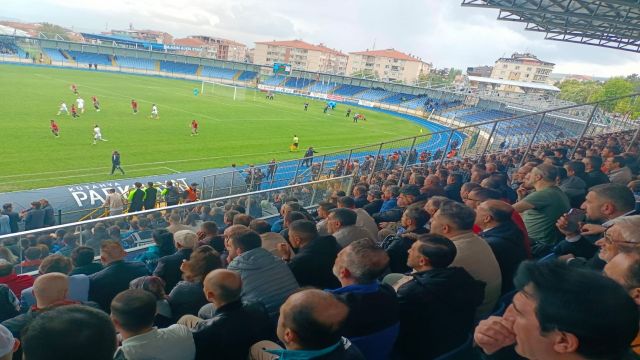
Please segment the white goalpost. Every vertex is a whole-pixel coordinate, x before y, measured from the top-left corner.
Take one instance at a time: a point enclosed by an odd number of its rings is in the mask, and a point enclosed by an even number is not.
[[[203,80],[201,86],[201,90],[200,94],[208,96],[215,96],[228,99],[237,100],[245,100],[246,96],[247,89],[243,87],[207,80]]]

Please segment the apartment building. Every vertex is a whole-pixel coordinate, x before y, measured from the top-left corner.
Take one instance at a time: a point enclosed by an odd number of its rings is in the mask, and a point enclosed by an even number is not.
[[[495,79],[508,80],[546,84],[549,82],[549,77],[553,70],[555,64],[538,59],[535,55],[528,53],[514,53],[510,58],[500,58],[496,61],[490,77]]]
[[[356,74],[371,74],[374,78],[382,81],[397,82],[401,82],[407,84],[414,84],[422,73],[429,74],[432,65],[423,61],[419,58],[393,49],[386,49],[384,50],[370,50],[359,52],[353,52],[349,53],[349,60],[347,68],[347,74],[351,75]]]
[[[346,74],[347,69],[348,55],[334,49],[329,48],[323,44],[315,45],[299,40],[256,42],[253,52],[253,63],[260,65],[264,65],[271,66],[275,63],[282,63],[291,64],[293,70],[301,70],[342,75]]]

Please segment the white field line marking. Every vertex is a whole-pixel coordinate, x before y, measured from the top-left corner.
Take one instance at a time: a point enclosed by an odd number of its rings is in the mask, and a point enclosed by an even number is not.
[[[78,175],[64,176],[58,177],[44,178],[36,178],[21,180],[12,181],[12,183],[25,183],[39,181],[56,180],[60,179],[79,178],[85,177],[98,176],[103,175],[108,176],[111,174],[102,172],[100,173],[94,173]],[[142,172],[154,169],[168,169],[165,167],[153,167],[149,168],[138,169],[130,170],[125,171],[128,173]]]
[[[237,158],[251,156],[269,154],[267,155],[283,154],[290,153],[287,149],[286,151],[268,152],[251,153],[222,156],[207,157],[186,159],[171,160],[154,162],[131,164],[122,164],[126,168],[134,168],[138,166],[159,165],[174,163],[179,163],[228,158]],[[49,174],[58,174],[78,172],[82,172],[92,170],[97,170],[110,169],[110,166],[103,166],[105,167],[84,168],[80,169],[64,170],[45,172],[22,174],[0,176],[0,179],[15,178],[30,176],[35,176]],[[315,148],[320,150],[325,149],[330,149],[343,147],[347,149],[354,147],[369,145],[370,144],[354,144],[352,145],[341,145],[325,147],[321,147]],[[56,178],[42,178],[39,180],[45,180],[56,179]],[[291,159],[287,161],[292,161],[297,159]],[[84,176],[82,175],[77,175],[77,177]]]

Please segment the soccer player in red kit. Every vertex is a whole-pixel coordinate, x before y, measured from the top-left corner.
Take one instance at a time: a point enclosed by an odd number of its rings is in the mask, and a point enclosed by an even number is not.
[[[72,103],[71,108],[71,113],[74,118],[79,117],[78,112],[77,114],[77,109],[75,105],[75,104]]]
[[[134,114],[137,114],[138,112],[138,104],[133,98],[131,101],[131,106]]]
[[[92,96],[93,105],[97,112],[101,111],[100,110],[100,105],[99,101],[96,96]]]
[[[57,124],[54,120],[50,120],[50,127],[51,131],[57,139],[58,136],[59,138],[59,128]]]
[[[191,123],[191,136],[198,135],[198,123],[194,118]]]

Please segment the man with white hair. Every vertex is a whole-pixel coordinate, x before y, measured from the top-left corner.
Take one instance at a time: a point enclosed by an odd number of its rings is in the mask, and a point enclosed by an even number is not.
[[[165,290],[168,294],[173,288],[182,278],[182,273],[180,270],[180,266],[184,260],[188,260],[197,242],[197,234],[190,230],[181,230],[174,233],[174,243],[177,250],[174,254],[168,255],[163,257],[158,260],[158,263],[153,275],[162,278],[165,282]]]

